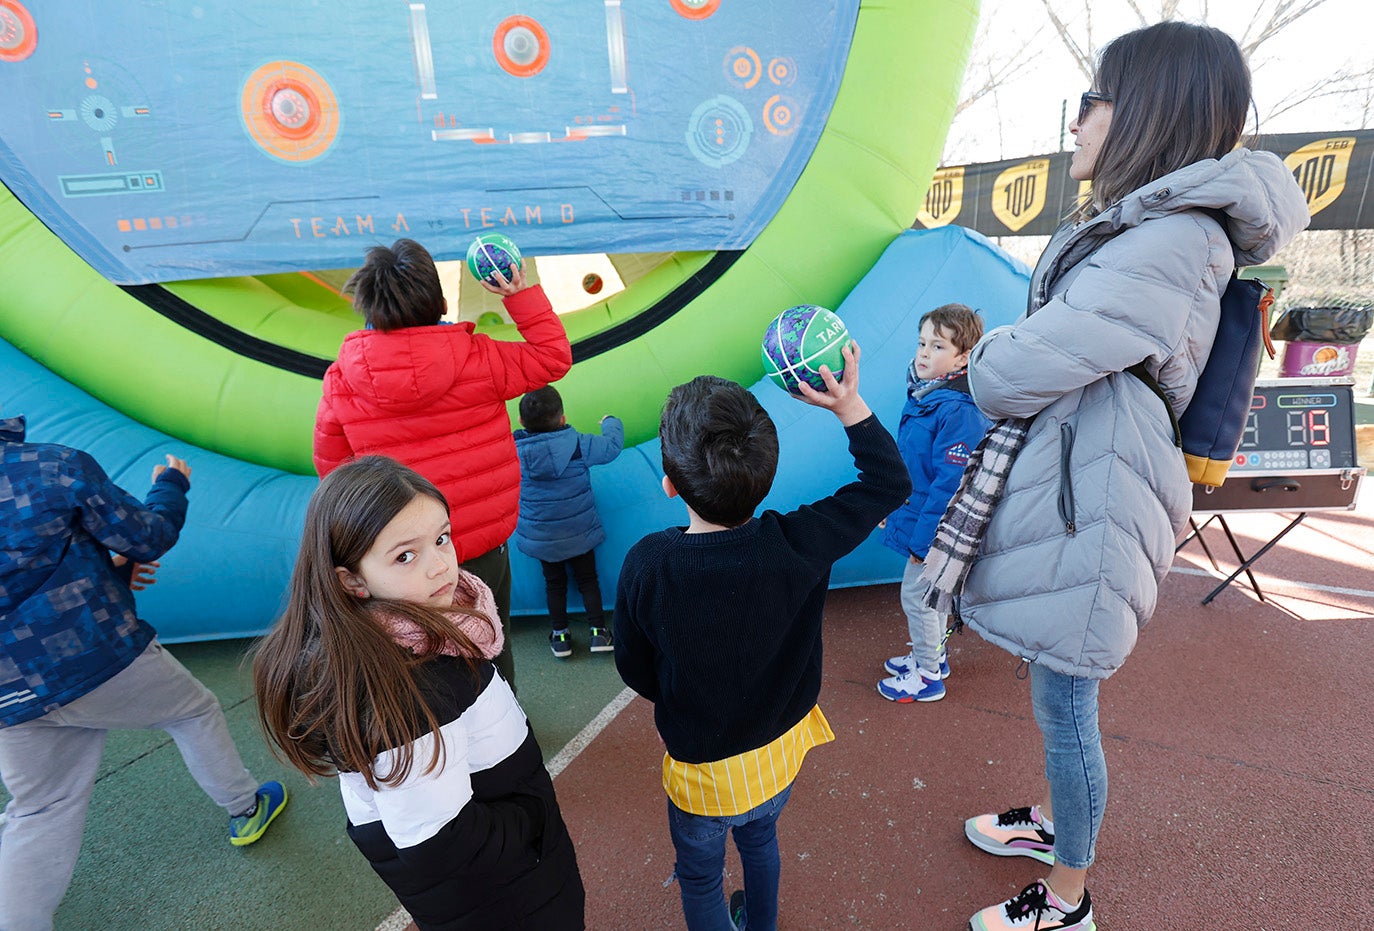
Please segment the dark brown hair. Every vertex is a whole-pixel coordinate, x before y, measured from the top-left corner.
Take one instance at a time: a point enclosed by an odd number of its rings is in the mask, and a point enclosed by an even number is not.
[[[1101,52],[1092,89],[1112,97],[1113,117],[1094,164],[1091,202],[1080,210],[1087,217],[1121,200],[1125,195],[1185,166],[1206,158],[1219,159],[1238,145],[1252,101],[1250,71],[1237,44],[1229,35],[1213,27],[1177,22],[1164,22],[1116,37]]]
[[[496,620],[456,606],[443,611],[403,601],[358,598],[345,589],[334,568],[341,566],[354,573],[384,527],[417,496],[427,496],[449,507],[440,491],[418,473],[384,456],[367,456],[338,468],[323,480],[310,501],[285,613],[255,649],[252,665],[259,720],[276,755],[312,778],[342,770],[362,772],[370,787],[400,784],[414,764],[413,741],[438,729],[438,722],[422,697],[414,676],[417,665],[429,661],[448,640],[456,644],[474,676],[479,651],[448,614],[465,612],[494,624]],[[382,614],[416,623],[426,638],[418,653],[399,646],[377,619]],[[386,774],[372,771],[377,756],[390,748],[399,751],[395,765]],[[442,766],[442,741],[436,740],[425,773]]]
[[[404,238],[397,240],[391,247],[375,246],[367,251],[364,262],[345,283],[342,293],[353,296],[354,306],[374,330],[387,331],[408,327],[436,325],[442,318],[445,308],[444,298],[436,266],[429,252],[416,241]]]
[[[522,426],[530,433],[541,433],[556,430],[561,426],[560,419],[564,411],[561,395],[553,386],[549,385],[526,394],[521,399],[519,406],[519,415]]]
[[[775,424],[753,395],[737,383],[705,374],[672,389],[661,415],[660,435],[663,470],[687,505],[702,519],[730,528],[745,523],[771,488],[778,461],[779,450]]]
[[[972,308],[960,303],[948,303],[928,312],[920,318],[919,325],[922,329],[928,320],[933,323],[937,336],[942,334],[953,343],[960,353],[970,351],[983,335],[984,327],[982,318]]]

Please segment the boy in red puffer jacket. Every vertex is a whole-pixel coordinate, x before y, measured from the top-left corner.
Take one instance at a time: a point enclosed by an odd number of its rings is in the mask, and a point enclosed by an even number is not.
[[[440,325],[446,304],[436,268],[428,251],[414,240],[400,239],[390,247],[374,246],[344,287],[369,327],[346,336],[337,360],[326,370],[314,435],[314,464],[321,477],[355,457],[371,454],[387,455],[418,471],[442,490],[450,504],[453,542],[462,568],[478,576],[492,589],[506,634],[505,647],[495,662],[503,677],[514,686],[514,665],[509,638],[510,566],[506,543],[517,523],[520,469],[505,402],[561,378],[571,368],[571,349],[565,330],[539,285],[527,287],[519,267],[505,286],[487,288],[500,295],[525,342],[499,341],[474,332],[473,324]]]

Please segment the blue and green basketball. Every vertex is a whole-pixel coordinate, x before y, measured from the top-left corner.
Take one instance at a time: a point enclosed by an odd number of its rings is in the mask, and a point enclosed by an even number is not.
[[[798,305],[786,309],[771,322],[765,332],[762,347],[762,358],[765,372],[777,385],[790,393],[798,394],[798,383],[804,381],[819,391],[827,390],[819,370],[823,364],[840,380],[844,367],[843,347],[851,342],[847,327],[833,312],[815,305]]]
[[[495,287],[500,287],[503,282],[496,276],[498,271],[508,282],[513,276],[513,269],[521,267],[522,262],[520,252],[511,239],[500,233],[488,233],[477,236],[468,248],[466,259],[469,270],[477,279]]]

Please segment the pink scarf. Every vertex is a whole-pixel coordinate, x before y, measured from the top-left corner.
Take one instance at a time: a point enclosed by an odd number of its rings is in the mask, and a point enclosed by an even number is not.
[[[482,618],[456,612],[448,615],[479,650],[483,658],[492,659],[499,655],[504,645],[504,635],[492,592],[480,578],[459,568],[456,580],[453,598],[453,605],[474,610],[486,617]],[[395,616],[382,616],[381,622],[397,644],[418,652],[425,642],[425,634],[419,627],[406,618]],[[444,642],[439,651],[442,655],[460,656],[457,645],[452,640]]]

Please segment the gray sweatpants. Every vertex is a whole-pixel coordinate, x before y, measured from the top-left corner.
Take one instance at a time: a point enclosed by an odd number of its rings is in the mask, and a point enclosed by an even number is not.
[[[154,640],[129,667],[82,697],[35,720],[0,729],[0,775],[12,796],[0,834],[0,931],[47,931],[69,884],[79,854],[85,819],[108,729],[161,729],[173,737],[192,776],[212,799],[232,815],[253,807],[258,784],[246,769],[229,734],[223,711],[215,696]]]
[[[925,598],[931,585],[921,579],[924,566],[907,558],[900,589],[901,604],[907,619],[912,655],[919,667],[930,673],[938,673],[940,652],[946,627],[946,617],[925,604]]]

